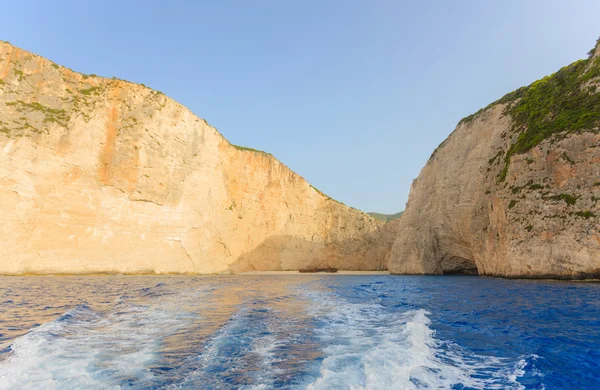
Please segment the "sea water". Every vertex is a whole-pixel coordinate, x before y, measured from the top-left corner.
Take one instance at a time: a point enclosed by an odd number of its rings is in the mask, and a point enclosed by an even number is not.
[[[600,389],[600,284],[541,281],[524,281],[471,277],[296,275],[184,276],[0,277],[0,389],[119,389],[181,389],[438,389]]]

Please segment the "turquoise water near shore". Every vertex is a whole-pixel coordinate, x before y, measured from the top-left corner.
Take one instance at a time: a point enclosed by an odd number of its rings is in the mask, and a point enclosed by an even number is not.
[[[184,276],[0,277],[0,389],[152,388],[261,389],[277,388],[306,389],[403,389],[417,388],[490,389],[600,389],[600,284],[544,281],[522,281],[472,277],[291,275]]]

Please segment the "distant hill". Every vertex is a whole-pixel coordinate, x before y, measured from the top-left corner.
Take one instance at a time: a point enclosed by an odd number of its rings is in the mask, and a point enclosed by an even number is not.
[[[387,222],[398,218],[402,215],[403,211],[402,211],[395,214],[384,214],[372,212],[367,213],[367,214],[376,219]]]

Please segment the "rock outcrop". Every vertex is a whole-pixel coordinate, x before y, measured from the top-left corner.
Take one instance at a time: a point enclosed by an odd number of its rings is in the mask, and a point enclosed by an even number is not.
[[[4,42],[0,42],[0,274],[46,273],[213,273],[250,270],[292,270],[307,267],[334,267],[351,270],[384,270],[393,235],[381,234],[382,224],[362,212],[345,206],[325,196],[269,154],[232,145],[212,127],[179,104],[157,91],[125,81],[80,74]]]
[[[454,131],[437,149],[412,185],[407,207],[401,218],[389,263],[391,273],[412,274],[446,274],[459,273],[514,277],[579,279],[600,277],[600,60],[600,45],[596,45],[589,58],[565,67],[555,74],[509,94],[477,113],[462,120]]]

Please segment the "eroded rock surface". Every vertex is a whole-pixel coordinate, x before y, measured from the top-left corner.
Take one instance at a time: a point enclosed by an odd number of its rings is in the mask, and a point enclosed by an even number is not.
[[[210,273],[251,270],[291,270],[312,266],[359,270],[385,269],[387,254],[393,235],[379,232],[384,225],[364,213],[345,206],[320,193],[270,154],[234,147],[206,122],[160,92],[125,81],[80,74],[4,42],[0,42],[0,274],[42,273]]]
[[[577,62],[548,77],[510,94],[472,116],[465,118],[435,152],[412,185],[407,208],[402,216],[388,266],[392,273],[437,274],[471,273],[509,277],[600,278],[600,70],[600,44],[588,59]]]

